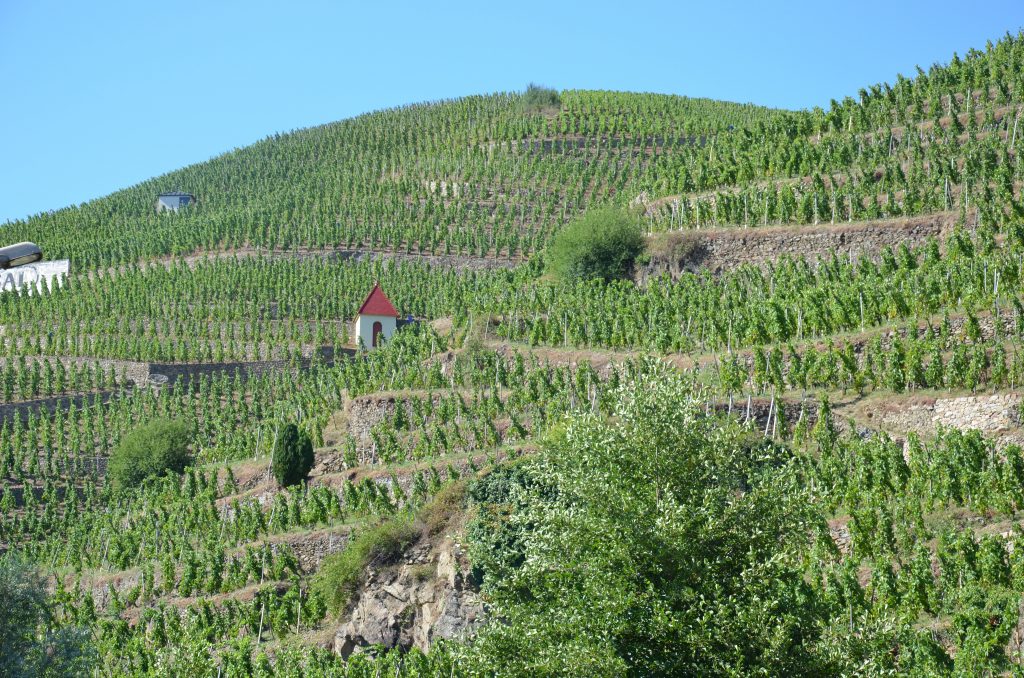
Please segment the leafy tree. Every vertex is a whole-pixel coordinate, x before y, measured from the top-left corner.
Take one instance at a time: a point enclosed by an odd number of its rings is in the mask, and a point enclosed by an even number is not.
[[[282,487],[286,487],[299,483],[307,477],[314,464],[314,453],[311,439],[293,423],[288,423],[281,428],[276,439],[272,461],[272,473]]]
[[[819,611],[813,593],[801,575],[799,561],[807,545],[812,512],[788,451],[768,442],[751,451],[739,427],[702,415],[701,399],[681,377],[662,374],[643,378],[621,389],[614,420],[583,414],[552,432],[539,455],[476,496],[499,497],[497,506],[482,506],[480,522],[472,527],[471,559],[482,564],[484,588],[501,623],[486,627],[473,650],[485,666],[502,666],[504,675],[695,675],[757,673],[810,674],[835,672],[814,650]],[[505,548],[497,562],[487,554],[496,542]]]
[[[188,429],[184,422],[170,419],[158,418],[151,420],[125,436],[118,444],[111,456],[108,468],[109,478],[116,488],[121,489],[132,487],[150,477],[182,472],[189,461],[189,450],[190,438]]]
[[[630,274],[635,260],[644,248],[644,240],[638,220],[627,212],[613,207],[588,212],[582,217],[570,224],[555,237],[547,251],[547,267],[558,279],[569,280],[601,279],[607,281],[623,278]]]
[[[44,580],[32,567],[18,557],[8,556],[0,560],[0,676],[24,678],[39,677],[54,677],[88,675],[94,661],[94,652],[84,631],[74,627],[60,627],[53,616]]]

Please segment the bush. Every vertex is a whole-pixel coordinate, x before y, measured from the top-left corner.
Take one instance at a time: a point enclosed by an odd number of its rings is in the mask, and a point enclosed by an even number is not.
[[[552,107],[561,107],[561,101],[560,96],[557,90],[533,83],[530,83],[523,94],[521,100],[524,107],[528,110],[533,110]]]
[[[691,232],[671,231],[660,233],[650,238],[648,246],[648,253],[651,259],[668,263],[678,263],[688,259],[698,251],[699,243],[697,235]]]
[[[343,551],[325,557],[311,585],[327,604],[331,613],[336,615],[344,611],[357,589],[366,568],[371,564],[381,566],[394,562],[409,545],[416,541],[421,532],[419,527],[408,518],[401,517],[389,520],[370,528],[351,538]]]
[[[632,271],[635,260],[644,251],[644,237],[637,219],[621,209],[608,208],[590,212],[570,224],[555,236],[547,251],[547,269],[556,277],[563,280],[601,279],[607,281],[628,277]]]
[[[166,474],[170,472],[181,473],[189,462],[189,434],[187,426],[182,422],[177,420],[158,418],[150,421],[131,432],[120,441],[111,456],[108,467],[108,476],[115,488],[122,489],[139,484],[147,478]]]
[[[468,554],[482,580],[482,593],[498,623],[486,625],[468,649],[470,665],[501,666],[503,675],[581,675],[580,666],[591,675],[834,675],[853,670],[828,634],[833,612],[804,578],[804,558],[814,542],[809,526],[824,522],[793,453],[781,445],[768,445],[750,453],[747,435],[739,425],[704,416],[704,397],[690,380],[665,368],[627,383],[616,390],[614,419],[581,414],[566,418],[562,430],[549,436],[536,455],[511,467],[500,466],[470,488],[470,498],[497,504],[478,504],[467,534]]]
[[[462,479],[447,485],[437,492],[431,501],[421,508],[419,517],[429,535],[435,535],[448,527],[454,517],[461,513],[465,503],[468,480]]]
[[[279,432],[275,443],[272,461],[272,471],[279,484],[284,487],[299,483],[307,477],[314,464],[314,455],[312,443],[308,435],[300,431],[294,423],[287,423]]]

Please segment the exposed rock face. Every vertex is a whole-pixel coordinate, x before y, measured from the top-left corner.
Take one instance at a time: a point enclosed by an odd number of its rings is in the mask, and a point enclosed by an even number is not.
[[[484,610],[475,586],[469,576],[469,563],[459,545],[447,538],[435,551],[422,544],[410,550],[401,564],[370,572],[346,624],[339,629],[335,637],[334,651],[344,657],[372,645],[379,644],[389,648],[418,649],[427,652],[436,638],[464,639],[472,636],[483,622]]]

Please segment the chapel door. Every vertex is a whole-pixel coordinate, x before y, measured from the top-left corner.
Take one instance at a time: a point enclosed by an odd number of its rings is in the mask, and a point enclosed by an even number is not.
[[[376,348],[379,344],[379,336],[382,332],[383,328],[381,321],[375,321],[372,326],[372,347]]]

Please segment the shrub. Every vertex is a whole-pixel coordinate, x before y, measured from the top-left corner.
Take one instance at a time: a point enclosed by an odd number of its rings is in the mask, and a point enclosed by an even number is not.
[[[366,568],[371,565],[381,566],[393,563],[420,535],[420,528],[408,518],[400,517],[391,519],[370,528],[351,538],[343,551],[326,557],[314,578],[312,586],[327,604],[331,613],[336,615],[344,611],[357,589]]]
[[[530,83],[522,96],[521,100],[524,107],[528,110],[533,110],[551,107],[561,107],[561,101],[560,96],[557,90],[534,83]]]
[[[696,234],[690,232],[670,231],[660,233],[650,238],[648,242],[648,253],[651,259],[668,263],[674,263],[681,262],[689,258],[697,251],[699,244]]]
[[[280,429],[275,443],[272,461],[272,473],[281,486],[285,487],[299,483],[307,477],[314,464],[314,455],[312,443],[308,435],[300,431],[294,423],[288,423]]]
[[[570,224],[555,236],[547,251],[547,267],[556,278],[567,280],[600,279],[607,281],[626,277],[631,273],[634,262],[644,249],[644,239],[639,222],[634,216],[620,209],[608,208],[590,212]]]
[[[150,477],[182,472],[189,461],[189,434],[187,426],[182,422],[177,420],[158,418],[150,421],[131,432],[120,441],[111,456],[108,467],[108,475],[115,488],[122,489],[136,485]]]
[[[447,528],[454,517],[460,514],[464,506],[468,484],[465,478],[447,485],[435,494],[432,500],[424,506],[420,512],[420,519],[429,535],[435,535]]]

